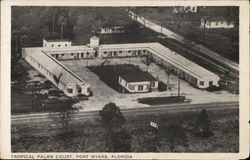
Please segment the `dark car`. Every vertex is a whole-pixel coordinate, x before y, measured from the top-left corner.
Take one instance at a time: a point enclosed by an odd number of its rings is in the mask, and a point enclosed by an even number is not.
[[[54,90],[49,90],[48,93],[49,96],[63,96],[66,94],[62,93],[64,92],[58,89],[52,89]]]

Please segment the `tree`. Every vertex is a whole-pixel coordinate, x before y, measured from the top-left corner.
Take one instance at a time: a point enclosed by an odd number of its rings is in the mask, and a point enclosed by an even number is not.
[[[203,137],[205,138],[210,136],[213,135],[213,134],[210,127],[211,121],[210,117],[207,111],[205,110],[207,109],[203,109],[198,116],[196,121],[195,130],[197,136]]]
[[[63,39],[64,33],[64,29],[63,31],[64,28],[62,27],[66,26],[67,22],[67,19],[63,16],[59,16],[57,20],[58,25],[60,25],[60,34],[61,32],[60,36],[61,34],[61,39]]]
[[[57,126],[60,126],[59,132],[53,137],[58,140],[63,142],[63,148],[68,148],[68,145],[72,138],[73,137],[79,137],[80,135],[80,133],[79,132],[74,130],[74,127],[72,130],[70,127],[70,125],[69,125],[72,120],[72,118],[80,111],[76,108],[74,108],[71,106],[75,103],[73,99],[69,98],[65,98],[67,99],[57,100],[56,106],[55,104],[54,108],[55,107],[53,112],[49,113],[48,118],[52,120]]]
[[[59,73],[61,74],[57,77],[56,75],[53,75],[53,78],[57,85],[57,88],[60,81],[60,79],[62,75],[62,73]]]
[[[69,125],[72,120],[72,118],[80,111],[76,108],[73,108],[72,106],[75,102],[70,98],[65,98],[67,99],[57,100],[57,101],[53,112],[49,113],[48,118],[50,118],[56,125],[61,126],[60,132],[57,134],[56,138],[58,138],[66,142],[69,140],[74,132],[73,130],[69,130]],[[64,144],[67,145],[67,144],[68,143]]]
[[[115,105],[117,104],[113,103],[109,103],[105,105],[103,109],[99,112],[99,114],[101,117],[102,124],[106,127],[112,130],[117,129],[115,128],[119,128],[125,123],[125,119],[124,117],[120,111],[120,108]]]
[[[53,120],[55,122],[60,125],[61,125],[66,131],[68,127],[70,122],[75,114],[80,111],[77,109],[72,107],[72,106],[74,103],[74,102],[71,98],[67,98],[62,100],[57,100],[56,107],[55,105],[54,112],[50,113],[49,114],[49,118]]]
[[[171,68],[169,67],[168,66],[165,70],[165,71],[167,75],[167,91],[170,87],[169,82],[170,76],[172,72],[171,73]]]
[[[143,62],[147,67],[147,71],[148,73],[148,68],[149,66],[152,62],[152,58],[148,56],[147,55],[145,61],[144,59],[142,60]]]
[[[121,112],[120,111],[119,107],[117,107],[115,103],[109,103],[104,106],[104,107],[99,113],[99,114],[101,117],[101,121],[103,126],[107,129],[106,133],[108,137],[107,142],[107,143],[109,150],[113,150],[113,146],[111,144],[111,138],[114,134],[120,130],[121,130],[122,125],[125,123],[125,119]]]

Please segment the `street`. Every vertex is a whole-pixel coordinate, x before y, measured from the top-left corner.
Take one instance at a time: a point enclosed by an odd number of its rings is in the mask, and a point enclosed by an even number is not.
[[[230,109],[239,108],[239,103],[237,102],[224,102],[222,103],[212,103],[192,104],[188,104],[184,103],[180,104],[160,105],[154,105],[156,106],[137,108],[121,109],[122,114],[126,117],[138,115],[153,114],[157,114],[173,112],[185,112],[196,111],[200,111],[203,109],[209,110],[213,110]],[[11,118],[11,123],[13,124],[28,123],[35,123],[48,122],[52,121],[52,120],[48,118],[49,113],[46,113],[42,114],[36,114],[16,115],[12,115]],[[99,112],[100,111],[90,111],[86,112],[81,112],[77,113],[73,119],[80,120],[88,120],[92,118],[98,118]]]

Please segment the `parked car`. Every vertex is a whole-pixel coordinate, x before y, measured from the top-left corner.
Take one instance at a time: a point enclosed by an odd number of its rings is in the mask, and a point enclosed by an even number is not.
[[[48,91],[48,95],[51,96],[63,96],[66,94],[62,93],[64,92],[58,89],[52,89]]]
[[[77,97],[78,100],[88,100],[88,97],[82,94],[78,94]]]

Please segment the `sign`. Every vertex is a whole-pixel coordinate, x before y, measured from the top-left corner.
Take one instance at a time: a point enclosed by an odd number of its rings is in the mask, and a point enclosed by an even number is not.
[[[154,122],[151,121],[150,123],[150,127],[151,126],[155,128],[158,129],[158,124]]]

